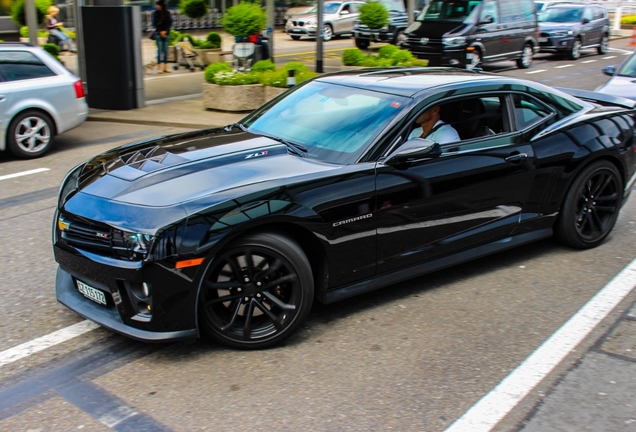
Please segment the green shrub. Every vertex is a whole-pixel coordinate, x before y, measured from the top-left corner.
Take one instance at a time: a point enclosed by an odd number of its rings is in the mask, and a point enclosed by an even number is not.
[[[230,7],[221,21],[225,31],[234,36],[239,37],[247,37],[251,35],[259,34],[265,28],[266,20],[266,15],[259,3],[242,2],[237,5]]]
[[[378,54],[379,58],[385,59],[389,59],[392,58],[395,53],[401,49],[394,45],[385,45],[378,50]]]
[[[179,31],[172,29],[171,28],[169,35],[170,40],[169,45],[173,46],[176,45],[177,42],[180,41],[181,34]]]
[[[219,48],[213,44],[212,43],[207,41],[204,41],[200,43],[199,44],[196,48],[201,49],[212,49]]]
[[[186,39],[190,41],[193,46],[193,47],[198,48],[204,41],[195,37],[188,33],[181,33],[178,38],[177,42],[185,41]]]
[[[208,9],[206,0],[182,0],[180,4],[180,12],[190,18],[196,19],[204,16],[208,13]]]
[[[20,37],[24,38],[28,38],[29,36],[29,30],[27,26],[21,26],[19,30],[19,33]]]
[[[207,42],[213,45],[213,48],[220,48],[222,44],[222,38],[220,34],[216,32],[211,32],[207,34],[206,39]]]
[[[60,49],[58,45],[56,44],[50,43],[46,43],[41,46],[41,47],[50,54],[57,59],[58,58],[60,53]]]
[[[636,15],[627,15],[629,16],[625,16],[621,17],[621,25],[627,25],[625,26],[632,25],[636,25]]]
[[[360,6],[360,12],[359,19],[360,23],[367,26],[371,29],[379,29],[389,24],[389,13],[386,7],[382,4],[376,1],[370,1]]]
[[[11,8],[11,17],[14,23],[20,26],[26,26],[25,5],[25,0],[16,0]],[[37,19],[38,24],[42,24],[45,20],[47,14],[47,10],[52,4],[52,0],[35,0],[36,11]]]
[[[365,56],[361,50],[357,48],[350,48],[343,51],[342,57],[342,61],[343,65],[347,66],[351,66],[358,65],[362,62]]]
[[[377,67],[378,65],[378,57],[377,57],[373,55],[367,55],[362,60],[359,65],[361,66],[368,67]]]
[[[252,71],[257,72],[273,71],[276,70],[276,67],[272,60],[268,59],[266,60],[261,60],[256,62],[252,67]]]
[[[398,49],[391,57],[394,65],[404,65],[410,63],[414,58],[411,52],[407,50]]]
[[[284,88],[288,87],[287,83],[288,75],[288,69],[283,68],[276,70],[269,70],[261,73],[260,83],[265,86]],[[295,80],[297,85],[318,75],[318,74],[305,68],[297,70],[292,67],[295,72],[294,73]]]
[[[260,83],[261,75],[260,73],[250,72],[238,72],[232,71],[230,72],[220,72],[215,75],[215,80],[216,84],[223,85],[241,85],[258,84]]]
[[[216,84],[215,75],[220,72],[231,72],[234,70],[226,63],[222,62],[212,63],[212,64],[208,65],[204,71],[204,78],[207,83]]]
[[[291,61],[287,63],[281,68],[286,71],[287,71],[291,69],[295,70],[297,72],[307,71],[309,70],[307,66],[304,63],[296,61]]]

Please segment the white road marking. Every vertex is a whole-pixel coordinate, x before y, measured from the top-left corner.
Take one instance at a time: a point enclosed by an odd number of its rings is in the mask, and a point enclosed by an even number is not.
[[[14,347],[0,352],[0,367],[12,362],[19,360],[30,355],[71,339],[80,335],[100,327],[91,321],[85,320],[70,326],[51,333]]]
[[[51,169],[47,168],[37,168],[39,169],[35,169],[16,173],[2,176],[0,176],[0,181],[4,180],[18,177],[23,176],[49,171]]]
[[[626,55],[629,55],[633,53],[633,50],[631,51],[623,49],[613,48],[608,48],[608,51],[613,51],[620,52]]]
[[[547,70],[536,70],[532,71],[526,72],[526,74],[534,74],[544,72]]]
[[[591,299],[554,334],[509,375],[449,427],[445,432],[465,432],[490,431],[538,384],[623,300],[636,286],[636,260],[634,260]]]
[[[571,67],[575,66],[572,64],[567,64],[565,65],[556,66],[555,68],[558,69]]]
[[[601,58],[604,60],[616,58],[616,56],[607,56],[605,57]]]
[[[585,61],[580,62],[584,64],[596,62],[598,60],[587,60]]]

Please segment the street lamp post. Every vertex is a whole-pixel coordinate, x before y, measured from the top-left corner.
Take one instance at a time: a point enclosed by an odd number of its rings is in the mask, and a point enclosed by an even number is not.
[[[35,0],[25,0],[25,13],[26,23],[28,28],[29,40],[30,43],[36,46],[38,45],[37,36],[37,31],[38,27],[37,16],[36,11]]]
[[[323,0],[318,0],[317,5],[317,44],[316,67],[316,73],[323,73],[323,37],[324,33],[323,16]]]

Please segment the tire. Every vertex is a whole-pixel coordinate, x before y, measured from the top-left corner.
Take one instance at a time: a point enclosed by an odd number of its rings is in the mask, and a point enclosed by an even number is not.
[[[330,24],[326,24],[324,27],[323,34],[323,41],[330,41],[333,37],[333,29],[331,25]]]
[[[301,36],[295,35],[291,35],[292,40],[295,40],[296,41],[301,39]]]
[[[480,65],[482,62],[482,55],[479,49],[475,49],[472,51],[472,55],[473,54],[471,62],[466,64],[467,68],[470,66],[470,67],[474,67]]]
[[[580,58],[581,54],[581,40],[577,37],[574,41],[572,46],[570,50],[567,55],[567,58],[573,60]]]
[[[394,45],[399,46],[404,42],[408,39],[407,38],[403,30],[399,30],[396,34],[394,38],[393,43]]]
[[[34,110],[27,110],[17,115],[10,124],[7,135],[7,145],[12,154],[20,158],[27,159],[40,157],[46,153],[50,148],[53,142],[54,134],[54,123],[50,116],[40,111]]]
[[[555,228],[557,239],[563,243],[573,248],[586,249],[596,247],[605,239],[614,226],[618,216],[623,196],[623,190],[621,177],[616,167],[608,161],[599,161],[585,168],[576,178],[570,188],[564,200],[559,218]]]
[[[526,44],[523,49],[521,58],[517,59],[516,63],[519,69],[526,69],[530,67],[532,63],[533,59],[534,52],[533,48],[530,44]]]
[[[355,38],[355,43],[356,47],[360,49],[365,50],[370,46],[370,42],[369,39],[367,39]]]
[[[606,54],[608,49],[609,38],[607,34],[603,34],[599,45],[597,48],[597,53],[600,55]]]
[[[230,347],[242,349],[262,349],[278,344],[293,334],[303,323],[310,311],[314,295],[313,277],[308,259],[297,243],[282,235],[271,233],[260,233],[238,239],[215,257],[206,272],[202,282],[199,305],[199,314],[204,332],[217,342]]]

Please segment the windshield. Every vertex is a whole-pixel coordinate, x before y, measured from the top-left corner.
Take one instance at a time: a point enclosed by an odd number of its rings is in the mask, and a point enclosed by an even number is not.
[[[544,2],[537,2],[535,1],[537,11],[539,12],[543,10],[544,6]]]
[[[560,22],[564,23],[569,22],[580,22],[582,15],[582,10],[578,8],[550,7],[540,13],[538,19],[539,22]]]
[[[632,55],[618,70],[617,75],[621,76],[630,77],[636,77],[636,56]]]
[[[325,3],[323,7],[323,14],[336,14],[341,4],[342,3]],[[318,11],[317,6],[313,8],[312,8],[310,12],[316,14]]]
[[[431,1],[421,12],[417,19],[419,21],[439,21],[441,20],[455,22],[472,23],[476,22],[476,18],[481,0],[443,0],[439,1]]]
[[[270,108],[255,112],[245,123],[251,133],[274,137],[304,146],[307,150],[306,156],[327,162],[343,164],[355,163],[381,131],[395,118],[408,103],[410,99],[403,97],[314,81],[299,88]]]

